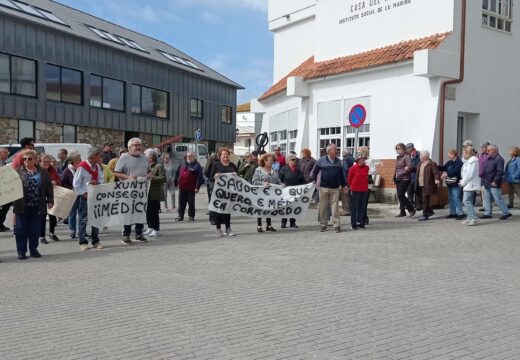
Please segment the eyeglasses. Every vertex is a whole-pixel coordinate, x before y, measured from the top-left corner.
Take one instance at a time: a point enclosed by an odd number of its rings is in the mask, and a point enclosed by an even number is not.
[[[292,161],[296,161],[296,159],[295,158],[291,158],[288,160]]]
[[[23,160],[26,161],[31,161],[34,159],[32,158],[28,158],[24,157]]]

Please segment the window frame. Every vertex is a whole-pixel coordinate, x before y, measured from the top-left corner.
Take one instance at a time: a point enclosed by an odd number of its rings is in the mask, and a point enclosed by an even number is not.
[[[125,113],[126,111],[126,83],[125,81],[101,75],[95,73],[91,73],[90,76],[90,97],[89,105],[94,108]],[[122,97],[123,101],[123,105],[122,110],[112,108],[108,108],[104,106],[104,78],[114,81],[122,83],[123,89],[123,93]],[[92,98],[92,78],[93,76],[101,78],[101,89],[100,87],[101,95],[101,102],[100,106],[96,106],[91,104]]]
[[[482,15],[481,26],[490,29],[496,30],[505,33],[512,34],[512,10],[513,4],[512,0],[496,0],[496,5],[495,10],[491,10],[491,0],[482,0]],[[503,14],[505,8],[507,8],[507,14]],[[491,24],[491,19],[495,20],[494,21],[494,25]],[[502,28],[498,27],[501,22],[502,24]],[[507,3],[507,7],[505,6]]]
[[[0,91],[0,93],[4,94],[8,94],[18,96],[35,99],[38,98],[38,71],[37,60],[21,56],[10,54],[11,53],[0,52],[0,54],[7,56],[8,60],[8,73],[9,91],[7,92]],[[34,65],[34,95],[21,94],[13,91],[13,77],[12,72],[13,74],[12,57],[19,58],[25,60],[32,61]]]
[[[228,105],[221,105],[221,123],[228,124],[232,124],[233,112],[233,107]],[[226,118],[225,120],[224,115],[224,110],[226,110],[225,114]],[[229,122],[227,118],[229,112]]]
[[[191,97],[190,100],[190,115],[192,119],[203,119],[204,115],[204,101],[201,99],[193,97]],[[197,104],[195,114],[193,111],[192,106],[192,102],[195,100]]]
[[[59,68],[59,94],[60,100],[49,99],[47,96],[47,86],[46,87],[46,99],[47,101],[64,103],[67,104],[82,106],[84,105],[84,72],[76,69],[65,66],[59,65],[52,63],[44,63],[47,71],[47,66],[53,66]],[[65,69],[76,72],[80,74],[81,83],[80,86],[81,93],[80,91],[80,101],[79,103],[67,101],[63,101],[63,89],[62,91],[63,83],[63,79],[62,70]],[[45,83],[47,84],[47,72],[46,72]]]
[[[134,83],[131,83],[132,89],[131,97],[132,95],[131,113],[143,116],[151,117],[159,119],[168,120],[170,116],[170,93],[167,91],[155,88]],[[166,94],[166,116],[164,117],[158,116],[154,114],[143,113],[143,99],[142,92],[143,88],[149,89],[153,91],[157,91],[162,92]],[[135,112],[133,109],[133,97],[134,93],[133,90],[134,86],[139,87],[139,112]]]

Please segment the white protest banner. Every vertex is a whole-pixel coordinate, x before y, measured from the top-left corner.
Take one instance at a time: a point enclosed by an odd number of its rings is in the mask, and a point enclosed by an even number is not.
[[[23,188],[21,180],[19,175],[10,165],[0,166],[0,206],[14,201],[19,199],[23,197]]]
[[[314,184],[308,184],[296,186],[290,186],[284,187],[280,185],[272,185],[268,187],[251,185],[250,183],[239,177],[231,174],[223,174],[215,179],[215,183],[210,203],[207,209],[220,213],[239,215],[251,217],[290,218],[300,219],[305,217],[314,189]]]
[[[47,213],[56,217],[61,218],[68,218],[71,209],[76,199],[77,195],[75,191],[59,186],[53,185],[54,199],[54,206],[50,209],[47,210]]]
[[[147,200],[150,183],[146,178],[140,178],[135,180],[127,180],[113,183],[88,186],[88,224],[95,227],[101,228],[111,225],[129,225],[139,223],[141,224],[146,223]]]

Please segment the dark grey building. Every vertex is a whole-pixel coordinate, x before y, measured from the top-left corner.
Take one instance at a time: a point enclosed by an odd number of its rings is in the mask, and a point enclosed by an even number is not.
[[[202,133],[202,142],[207,142],[211,151],[217,144],[231,144],[235,141],[236,93],[241,86],[187,55],[165,43],[50,0],[0,0],[0,130],[0,143],[17,142],[20,137],[33,135],[38,142],[87,142],[97,145],[109,140],[121,145],[131,137],[138,136],[149,146],[171,136],[181,136],[190,141],[199,128]]]

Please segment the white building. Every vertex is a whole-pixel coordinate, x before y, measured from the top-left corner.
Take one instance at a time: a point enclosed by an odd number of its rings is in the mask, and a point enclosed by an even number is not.
[[[477,144],[486,140],[496,143],[505,155],[507,147],[519,144],[520,122],[516,118],[520,113],[520,73],[518,63],[520,52],[520,30],[512,21],[520,15],[510,0],[269,0],[269,26],[274,35],[274,85],[259,98],[252,101],[252,111],[263,115],[262,130],[270,134],[271,146],[279,145],[287,151],[310,148],[315,157],[328,143],[333,142],[342,148],[355,148],[355,129],[349,125],[349,115],[357,104],[364,107],[365,123],[359,129],[359,145],[370,146],[372,158],[381,160],[379,167],[383,187],[392,188],[391,177],[395,162],[394,144],[413,142],[416,148],[430,150],[435,161],[446,162],[448,148],[460,149],[462,141],[469,138]]]
[[[234,146],[234,154],[244,156],[247,152],[251,152],[257,149],[256,136],[260,133],[260,129],[262,125],[262,114],[258,114],[251,112],[250,103],[246,103],[237,106],[236,115],[236,140]]]

